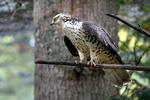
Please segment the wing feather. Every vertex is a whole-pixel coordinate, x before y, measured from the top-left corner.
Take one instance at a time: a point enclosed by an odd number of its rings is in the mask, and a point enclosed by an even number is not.
[[[74,45],[72,43],[67,36],[64,36],[64,42],[66,46],[70,53],[74,56],[79,56],[78,52]]]
[[[91,35],[95,36],[102,44],[108,48],[120,63],[123,63],[119,55],[119,51],[118,47],[113,41],[111,37],[107,31],[102,27],[98,27],[98,26],[92,23],[87,21],[83,21],[83,22],[82,26],[85,31]]]

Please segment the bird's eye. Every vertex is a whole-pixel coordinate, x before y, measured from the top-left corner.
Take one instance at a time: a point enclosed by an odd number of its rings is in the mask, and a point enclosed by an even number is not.
[[[54,22],[55,22],[59,19],[58,18],[59,17],[54,18]]]

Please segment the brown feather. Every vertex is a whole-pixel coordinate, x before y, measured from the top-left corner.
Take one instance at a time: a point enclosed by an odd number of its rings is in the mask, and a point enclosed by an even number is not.
[[[111,38],[109,34],[103,27],[99,27],[96,25],[92,23],[85,21],[83,21],[83,28],[86,32],[87,33],[97,38],[102,44],[108,48],[108,50],[110,50],[114,56],[114,58],[115,56],[117,60],[122,64],[123,63],[118,53],[119,51],[118,47],[117,47]]]

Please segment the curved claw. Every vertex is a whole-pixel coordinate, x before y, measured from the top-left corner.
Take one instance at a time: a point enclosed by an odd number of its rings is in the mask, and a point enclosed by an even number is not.
[[[91,67],[89,68],[92,68],[96,66],[96,62],[95,64],[94,60],[90,60],[87,64]]]

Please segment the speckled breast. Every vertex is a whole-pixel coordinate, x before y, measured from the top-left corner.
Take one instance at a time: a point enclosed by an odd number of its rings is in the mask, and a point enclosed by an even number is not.
[[[88,46],[90,50],[91,55],[90,53],[92,59],[97,63],[104,64],[114,64],[119,63],[115,57],[108,48],[101,43],[97,38],[93,36],[89,36],[86,41],[87,41]]]
[[[63,32],[64,30],[65,35],[70,39],[73,44],[77,49],[79,51],[87,55],[88,57],[90,54],[89,49],[85,42],[86,42],[85,37],[85,35],[82,29],[79,28],[81,27],[64,27]]]

